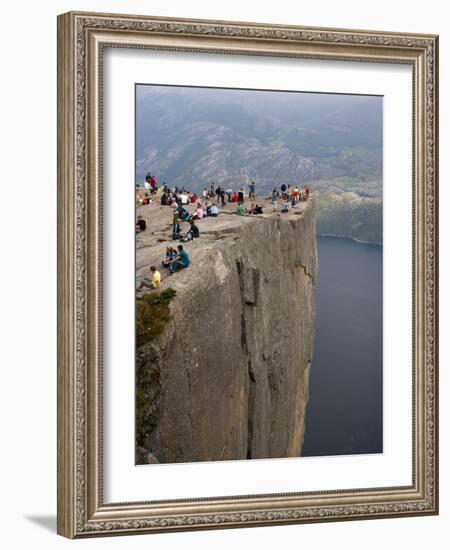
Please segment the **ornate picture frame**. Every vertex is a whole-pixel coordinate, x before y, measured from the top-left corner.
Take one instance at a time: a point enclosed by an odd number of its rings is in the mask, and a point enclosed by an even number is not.
[[[157,532],[426,515],[438,514],[438,214],[438,36],[428,35],[300,27],[262,24],[71,12],[58,16],[58,533],[69,538]],[[102,384],[102,169],[102,54],[105,47],[213,53],[355,61],[373,63],[397,63],[411,65],[413,74],[413,221],[413,341],[412,345],[413,381],[413,473],[411,486],[333,490],[328,491],[161,501],[130,502],[109,504],[103,501]]]

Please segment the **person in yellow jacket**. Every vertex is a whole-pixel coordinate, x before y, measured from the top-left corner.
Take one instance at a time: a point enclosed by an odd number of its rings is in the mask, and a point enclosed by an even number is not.
[[[153,289],[159,289],[161,284],[161,275],[154,265],[150,267],[150,271],[152,272],[152,276],[151,280],[149,277],[144,277],[139,288],[146,287]]]

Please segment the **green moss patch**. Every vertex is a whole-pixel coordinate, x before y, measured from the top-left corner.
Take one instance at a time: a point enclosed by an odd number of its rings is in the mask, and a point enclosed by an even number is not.
[[[147,294],[136,300],[136,345],[139,347],[154,339],[161,334],[164,328],[171,318],[169,305],[171,300],[176,296],[176,289],[168,288],[159,293],[155,292]]]

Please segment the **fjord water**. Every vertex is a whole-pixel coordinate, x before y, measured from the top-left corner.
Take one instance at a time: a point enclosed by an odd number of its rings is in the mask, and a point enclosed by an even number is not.
[[[382,246],[374,244],[364,244],[345,238],[317,236],[319,273],[316,289],[316,330],[314,354],[310,376],[310,397],[306,413],[306,431],[301,456],[320,456],[379,453],[383,451],[382,439]]]

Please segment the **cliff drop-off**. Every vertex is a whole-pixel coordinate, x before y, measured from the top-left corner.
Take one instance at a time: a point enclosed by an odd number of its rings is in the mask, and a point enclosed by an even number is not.
[[[136,386],[139,397],[139,423],[136,435],[136,464],[243,459],[293,457],[299,456],[304,438],[306,405],[308,400],[309,376],[313,350],[315,310],[314,292],[317,270],[317,259],[314,198],[285,214],[269,213],[260,216],[242,217],[224,210],[217,219],[202,219],[202,237],[186,245],[192,261],[189,267],[170,278],[170,287],[176,290],[176,296],[170,303],[170,320],[157,338],[136,348]],[[137,241],[137,278],[146,273],[150,265],[160,262],[168,243],[165,238],[170,223],[164,206],[152,210],[152,230],[142,234]]]

